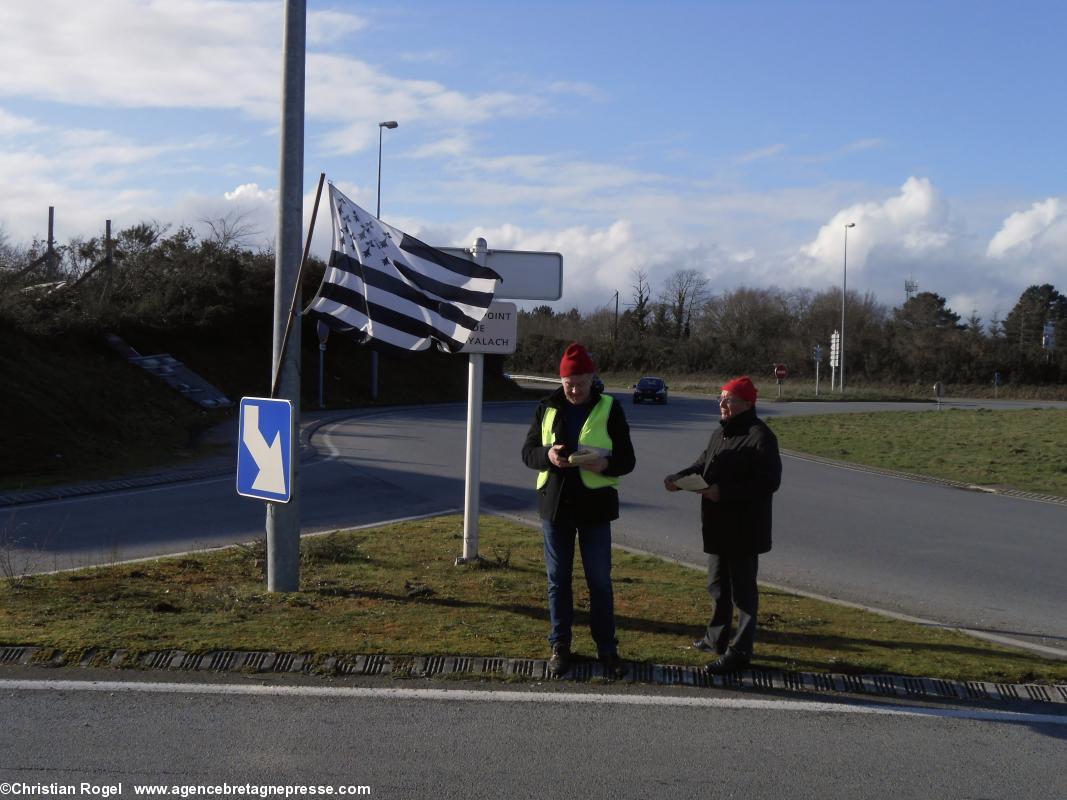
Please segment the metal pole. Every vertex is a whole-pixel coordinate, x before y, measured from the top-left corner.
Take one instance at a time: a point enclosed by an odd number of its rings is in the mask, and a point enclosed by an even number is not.
[[[614,327],[613,340],[617,342],[618,330],[619,300],[619,292],[617,289],[615,292],[615,310]]]
[[[376,218],[380,220],[381,200],[381,176],[383,128],[395,129],[399,125],[395,120],[379,122],[379,149],[377,169],[377,195]],[[371,388],[370,395],[372,401],[377,401],[379,396],[378,380],[379,370],[379,360],[377,351],[371,350]]]
[[[55,261],[54,234],[54,206],[49,206],[48,213],[48,238],[46,254],[47,256],[47,269],[49,273],[49,280],[54,279]]]
[[[477,560],[479,556],[478,531],[480,504],[480,455],[484,362],[484,353],[471,353],[469,357],[468,382],[468,405],[465,478],[464,533],[463,554],[455,563],[460,564]],[[472,248],[473,261],[484,267],[487,261],[487,241],[483,238],[478,238]]]
[[[816,361],[815,368],[815,396],[818,397],[819,395],[819,361]]]
[[[326,343],[320,343],[319,348],[319,385],[318,400],[320,409],[324,409],[324,357],[326,349]]]
[[[278,231],[275,272],[275,304],[272,369],[277,365],[277,397],[290,400],[293,410],[293,428],[291,432],[294,452],[298,451],[300,410],[300,324],[289,326],[290,300],[298,289],[301,251],[306,23],[306,0],[286,0],[283,41],[282,122],[281,126]],[[299,480],[299,459],[293,456],[291,501],[287,504],[267,502],[266,521],[267,567],[267,589],[272,592],[291,592],[299,590],[299,545],[300,531]]]
[[[844,393],[845,387],[845,333],[847,272],[847,241],[848,229],[855,226],[855,223],[848,223],[844,225],[844,251],[843,270],[842,293],[841,326],[839,344],[839,354],[840,362],[838,383],[841,393]]]

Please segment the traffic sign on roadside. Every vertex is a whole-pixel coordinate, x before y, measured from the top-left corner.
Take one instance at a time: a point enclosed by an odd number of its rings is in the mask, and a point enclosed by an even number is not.
[[[247,397],[241,399],[238,436],[237,492],[241,495],[269,501],[288,503],[292,494],[293,409],[289,400]]]
[[[788,373],[786,365],[780,363],[775,366],[774,373],[776,378],[779,382],[783,380],[787,377]]]

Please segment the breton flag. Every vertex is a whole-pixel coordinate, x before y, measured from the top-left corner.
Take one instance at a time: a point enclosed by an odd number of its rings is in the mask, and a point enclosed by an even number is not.
[[[305,314],[325,322],[331,329],[355,336],[360,342],[384,351],[422,351],[435,341],[440,349],[455,353],[462,348],[489,308],[500,275],[467,259],[443,253],[382,222],[351,201],[331,184],[329,190],[333,224],[333,246],[324,279]]]

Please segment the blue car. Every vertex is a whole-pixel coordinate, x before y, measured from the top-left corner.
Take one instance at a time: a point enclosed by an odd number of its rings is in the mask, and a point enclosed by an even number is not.
[[[665,381],[657,377],[642,377],[634,387],[633,398],[633,403],[650,402],[662,404],[666,404],[668,400],[668,386]]]

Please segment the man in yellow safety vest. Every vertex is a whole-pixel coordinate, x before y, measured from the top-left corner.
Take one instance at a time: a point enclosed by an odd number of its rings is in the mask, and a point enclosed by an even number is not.
[[[635,456],[628,425],[621,406],[612,396],[593,388],[595,368],[587,348],[576,342],[567,346],[560,363],[561,387],[540,403],[522,449],[524,464],[538,472],[536,487],[543,530],[551,629],[549,637],[552,652],[547,666],[554,676],[564,675],[570,667],[573,612],[572,576],[576,537],[580,551],[590,598],[590,629],[606,676],[619,677],[623,672],[616,639],[611,578],[611,521],[618,518],[618,478],[634,470]]]

